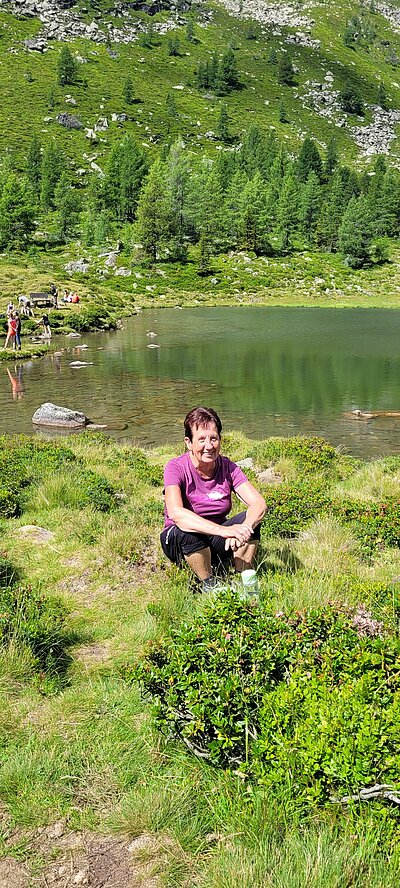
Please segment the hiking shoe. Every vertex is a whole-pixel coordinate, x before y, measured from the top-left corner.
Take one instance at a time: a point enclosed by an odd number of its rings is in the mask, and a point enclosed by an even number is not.
[[[215,577],[211,576],[201,582],[201,593],[213,592],[217,592],[226,591],[229,586],[221,580]]]

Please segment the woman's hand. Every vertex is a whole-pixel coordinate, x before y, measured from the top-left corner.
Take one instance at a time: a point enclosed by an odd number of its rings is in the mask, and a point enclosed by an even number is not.
[[[234,524],[227,527],[226,530],[229,535],[225,539],[225,550],[231,549],[232,551],[236,551],[248,542],[253,533],[253,529],[251,525],[245,523],[241,524]]]

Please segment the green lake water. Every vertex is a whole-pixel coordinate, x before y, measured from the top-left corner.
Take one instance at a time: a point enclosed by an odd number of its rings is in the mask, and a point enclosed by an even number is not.
[[[367,421],[358,421],[343,415],[357,408],[366,411],[400,411],[400,311],[379,309],[337,309],[264,307],[164,309],[146,311],[124,322],[122,329],[114,332],[85,335],[76,340],[60,336],[56,343],[62,355],[18,363],[0,364],[0,433],[34,433],[30,417],[44,400],[84,411],[92,420],[111,424],[110,434],[146,445],[177,441],[182,437],[182,419],[188,409],[198,404],[213,406],[221,415],[225,429],[238,428],[251,437],[300,434],[321,435],[352,453],[366,457],[399,452],[400,419],[380,417]],[[79,369],[69,366],[75,359],[93,362]],[[78,349],[84,343],[88,349]]]

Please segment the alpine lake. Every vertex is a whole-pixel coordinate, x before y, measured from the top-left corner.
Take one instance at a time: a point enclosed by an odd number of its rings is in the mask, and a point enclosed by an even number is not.
[[[213,407],[220,413],[225,430],[238,429],[252,439],[271,436],[318,435],[355,456],[371,458],[399,452],[400,430],[400,311],[380,309],[347,309],[263,307],[249,307],[149,309],[123,321],[122,328],[112,332],[84,334],[78,338],[54,337],[48,355],[40,359],[10,362],[0,365],[0,434],[37,433],[32,424],[32,413],[45,401],[83,411],[94,422],[108,425],[107,434],[145,446],[154,446],[183,439],[182,420],[188,409],[199,404]],[[357,409],[378,416],[356,419],[351,412]],[[399,417],[383,415],[399,411]],[[84,366],[70,366],[79,360]]]

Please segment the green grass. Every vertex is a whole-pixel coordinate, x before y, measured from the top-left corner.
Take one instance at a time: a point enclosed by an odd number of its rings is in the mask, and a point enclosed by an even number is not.
[[[150,640],[164,634],[181,619],[197,620],[203,604],[192,597],[187,574],[165,564],[157,540],[162,518],[162,488],[154,485],[154,472],[177,451],[174,446],[147,453],[148,460],[128,459],[130,451],[99,435],[91,438],[85,434],[62,441],[84,464],[126,495],[116,513],[95,512],[90,505],[77,508],[71,481],[50,469],[32,486],[22,516],[1,522],[1,548],[23,580],[63,599],[69,610],[69,627],[81,638],[73,649],[67,684],[55,693],[54,687],[39,679],[30,654],[12,647],[0,652],[1,733],[3,746],[0,787],[3,804],[15,827],[2,839],[1,854],[18,853],[30,867],[41,866],[29,837],[35,828],[65,817],[71,830],[91,829],[136,837],[148,832],[160,843],[158,861],[165,886],[265,888],[338,888],[345,883],[350,888],[393,888],[399,856],[384,853],[380,831],[367,807],[357,817],[319,814],[299,820],[288,797],[278,800],[234,776],[210,768],[155,733],[149,708],[126,677]],[[309,607],[334,601],[357,605],[362,601],[389,620],[393,602],[374,598],[377,583],[390,584],[400,573],[400,550],[385,547],[366,562],[350,529],[329,516],[316,519],[294,539],[263,538],[261,585],[275,609]],[[359,498],[363,488],[373,499],[399,491],[398,470],[385,460],[365,465],[338,454],[318,471],[329,472],[328,485],[337,496]],[[276,451],[275,464],[288,480],[304,475],[310,456],[301,446]],[[235,459],[269,453],[268,447],[232,432],[226,436],[225,451]],[[53,531],[55,539],[41,546],[18,534],[18,527],[33,523]],[[59,502],[61,484],[68,486]]]
[[[253,122],[267,132],[273,129],[294,153],[307,133],[323,148],[334,134],[341,159],[364,170],[366,161],[360,161],[349,127],[361,121],[349,118],[349,125],[340,129],[302,102],[310,82],[321,82],[329,69],[334,76],[333,89],[340,89],[349,70],[358,78],[365,101],[374,103],[379,82],[384,82],[392,109],[400,106],[400,89],[396,69],[388,60],[387,42],[400,53],[400,38],[384,17],[365,12],[377,32],[373,44],[346,48],[342,38],[346,23],[357,11],[348,1],[333,6],[319,5],[308,14],[315,16],[312,37],[321,40],[318,49],[284,43],[288,28],[274,36],[272,27],[259,26],[257,40],[247,40],[248,21],[229,15],[218,3],[210,4],[214,16],[207,26],[196,25],[196,42],[188,42],[184,26],[178,28],[180,56],[168,56],[168,35],[156,37],[150,49],[135,43],[115,46],[118,58],[112,60],[105,46],[82,40],[71,42],[71,50],[88,61],[80,65],[76,84],[63,87],[56,84],[59,43],[50,41],[47,53],[27,53],[22,40],[39,32],[40,24],[36,19],[19,19],[0,11],[0,72],[3,88],[0,116],[0,153],[19,169],[24,170],[29,143],[35,133],[44,145],[49,138],[56,138],[64,148],[72,174],[79,166],[87,171],[78,187],[82,196],[92,174],[89,157],[105,169],[111,146],[129,132],[144,146],[151,162],[168,143],[181,136],[191,153],[217,156],[219,141],[205,138],[205,132],[214,131],[221,103],[226,104],[236,145]],[[399,306],[398,245],[394,242],[390,264],[353,271],[344,267],[340,257],[301,249],[301,244],[291,257],[253,259],[250,267],[241,256],[220,255],[212,259],[212,273],[204,279],[198,275],[198,248],[191,249],[187,264],[160,262],[156,268],[143,264],[129,245],[133,235],[126,227],[126,246],[116,263],[131,270],[131,277],[98,274],[105,264],[99,253],[113,246],[122,232],[112,231],[108,242],[97,249],[87,249],[78,241],[65,247],[34,244],[26,255],[0,256],[1,309],[20,293],[46,289],[54,279],[61,289],[77,289],[83,302],[59,317],[63,333],[74,326],[74,318],[90,308],[106,310],[105,323],[113,323],[139,305],[258,303],[335,306]],[[224,98],[200,92],[194,83],[197,64],[230,44],[234,46],[242,87]],[[90,128],[100,116],[108,116],[109,127],[92,147],[82,131],[66,131],[54,119],[63,110],[75,114]],[[297,69],[295,87],[278,85],[277,66],[267,60],[273,47],[279,55],[288,50]],[[91,263],[87,275],[69,275],[64,268],[68,261],[83,257]],[[129,73],[138,102],[124,106],[123,85]],[[141,13],[132,13],[132,18],[148,27],[151,21],[162,22],[169,16],[163,12],[153,19]],[[177,104],[177,118],[168,122],[165,104],[171,91]],[[111,113],[125,111],[130,118],[122,125],[111,121]],[[279,124],[279,106],[283,97],[290,123]],[[56,106],[48,111],[49,88],[55,87]],[[105,20],[113,19],[104,3],[99,5]],[[91,316],[88,320],[89,329],[102,324]],[[76,98],[76,106],[64,102],[69,94]],[[43,217],[38,224],[46,229],[50,220]],[[394,159],[399,146],[396,140],[393,149]],[[91,8],[83,17],[91,21]]]
[[[334,75],[334,89],[341,89],[347,69],[357,73],[365,100],[374,103],[378,81],[384,81],[392,108],[400,103],[400,87],[381,41],[389,39],[394,48],[399,48],[399,38],[382,15],[369,16],[376,30],[376,38],[372,46],[345,47],[342,38],[346,23],[355,11],[351,4],[343,2],[332,7],[319,5],[315,11],[316,22],[311,35],[322,42],[318,49],[284,43],[285,27],[281,36],[272,34],[274,28],[262,27],[257,40],[247,40],[248,22],[230,16],[217,4],[212,4],[213,20],[208,26],[196,28],[196,42],[188,42],[183,26],[176,31],[180,41],[180,56],[168,56],[168,36],[156,36],[153,46],[145,48],[138,43],[115,46],[118,58],[112,59],[104,46],[80,40],[71,43],[71,49],[88,61],[80,65],[77,83],[64,87],[56,85],[59,43],[50,42],[48,52],[43,55],[26,52],[20,44],[25,38],[39,32],[39,23],[33,19],[17,19],[5,12],[1,13],[0,71],[4,69],[2,106],[0,110],[0,151],[6,149],[23,166],[27,145],[34,131],[42,141],[54,135],[64,147],[71,161],[87,168],[83,154],[90,146],[83,132],[67,132],[54,120],[58,112],[66,110],[78,116],[84,126],[93,126],[99,116],[111,117],[111,113],[125,111],[131,119],[122,127],[113,122],[94,148],[100,167],[104,162],[111,144],[128,131],[149,147],[150,157],[156,153],[151,140],[155,136],[163,142],[180,135],[197,151],[215,152],[215,145],[203,135],[215,126],[221,101],[227,105],[233,134],[239,139],[251,120],[266,129],[273,128],[286,140],[291,150],[297,147],[304,132],[312,135],[324,144],[335,131],[338,147],[351,160],[357,159],[357,150],[347,130],[338,130],[325,118],[319,117],[313,109],[303,107],[301,100],[307,81],[321,81],[329,69]],[[195,73],[199,62],[228,44],[234,45],[242,88],[223,99],[203,94],[195,88]],[[277,51],[288,50],[298,70],[295,88],[278,85],[277,66],[267,61],[271,47]],[[130,74],[137,103],[126,108],[122,95],[124,80]],[[176,120],[167,122],[166,105],[167,94],[177,86],[184,88],[173,92],[178,112]],[[279,105],[283,97],[291,125],[279,123]],[[56,89],[56,107],[49,111],[48,96],[51,85]],[[65,95],[73,95],[77,106],[65,104]],[[133,15],[148,26],[150,20],[147,15]],[[168,15],[160,13],[153,21],[164,21]],[[10,46],[17,47],[17,53],[9,53]],[[28,70],[32,78],[31,83],[26,80]]]

